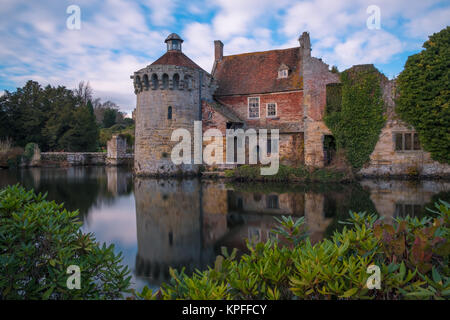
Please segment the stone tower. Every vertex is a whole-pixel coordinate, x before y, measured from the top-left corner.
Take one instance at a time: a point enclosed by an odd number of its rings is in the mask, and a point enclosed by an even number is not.
[[[135,72],[133,76],[135,93],[137,97],[136,118],[134,171],[136,175],[145,176],[151,176],[189,174],[198,174],[199,164],[193,164],[194,121],[201,121],[201,100],[212,100],[212,95],[216,87],[211,75],[205,71],[185,55],[182,51],[183,40],[176,34],[172,33],[166,38],[167,49],[166,53],[147,67]],[[191,155],[192,163],[176,165],[171,161],[172,148],[180,141],[171,141],[172,132],[179,128],[187,129],[191,134]]]

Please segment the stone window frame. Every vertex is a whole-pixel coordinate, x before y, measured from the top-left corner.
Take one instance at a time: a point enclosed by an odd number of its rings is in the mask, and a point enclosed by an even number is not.
[[[167,120],[173,120],[173,106],[169,105],[167,109]]]
[[[259,119],[260,117],[260,98],[259,96],[257,97],[248,97],[248,119]],[[251,108],[250,101],[252,99],[257,99],[258,103],[258,116],[256,117],[251,117],[251,113],[250,108]],[[256,106],[251,106],[254,107]]]
[[[268,102],[270,103],[266,103],[266,117],[269,118],[277,118],[278,116],[278,112],[277,103],[273,102]],[[274,105],[275,107],[275,115],[269,115],[269,105]]]
[[[418,148],[416,148],[415,142],[416,136],[418,140],[418,133],[415,131],[393,131],[392,136],[394,151],[402,153],[405,152],[409,153],[414,152],[419,152],[423,151],[419,140]],[[411,149],[405,149],[406,141],[405,135],[410,135],[411,137]],[[402,135],[402,147],[401,149],[397,149],[397,137],[398,133]]]

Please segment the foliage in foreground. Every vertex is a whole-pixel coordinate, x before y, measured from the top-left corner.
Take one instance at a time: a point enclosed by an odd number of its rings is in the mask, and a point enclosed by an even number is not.
[[[425,150],[430,152],[433,159],[446,163],[450,163],[450,120],[450,26],[434,34],[423,44],[424,50],[417,54],[410,56],[407,61],[404,69],[398,77],[398,87],[399,97],[396,101],[397,105],[396,110],[401,119],[414,126],[418,133],[421,144]]]
[[[92,234],[83,234],[80,229],[81,225],[77,218],[78,211],[70,212],[64,209],[62,205],[45,200],[46,196],[41,194],[36,195],[33,191],[28,191],[17,185],[0,190],[0,299],[113,299],[122,298],[122,293],[128,290],[130,279],[128,267],[121,266],[122,256],[114,254],[114,245],[107,247],[96,242]],[[69,290],[67,286],[67,280],[69,276],[66,269],[71,265],[76,265],[80,267],[81,273],[81,288]]]
[[[341,232],[335,232],[331,239],[326,239],[314,245],[305,234],[303,217],[297,221],[284,217],[279,226],[274,232],[280,240],[254,244],[248,243],[249,254],[244,254],[238,262],[235,250],[230,255],[225,249],[222,256],[218,256],[214,267],[202,272],[197,270],[191,277],[182,271],[170,270],[171,280],[154,293],[146,287],[137,298],[150,299],[448,299],[450,295],[449,261],[450,245],[449,239],[450,209],[448,202],[436,203],[436,218],[432,219],[428,217],[420,219],[408,217],[396,220],[391,225],[374,216],[363,213],[350,213],[350,218]],[[381,289],[368,289],[366,282],[372,274],[367,271],[370,265],[379,266],[381,275]]]

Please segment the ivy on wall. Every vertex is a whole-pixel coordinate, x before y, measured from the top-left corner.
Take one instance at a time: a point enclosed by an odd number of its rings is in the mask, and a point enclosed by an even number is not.
[[[340,85],[333,84],[327,86],[327,102],[324,119],[325,123],[332,132],[336,140],[337,148],[345,150],[345,155],[353,168],[358,169],[368,162],[378,140],[379,135],[385,122],[383,115],[384,105],[380,83],[382,77],[385,77],[372,65],[354,66],[340,74],[341,81]]]
[[[419,135],[420,142],[425,151],[430,152],[433,159],[445,163],[450,163],[450,40],[450,26],[431,36],[422,46],[426,49],[408,58],[404,69],[398,77],[398,89],[399,97],[396,102],[396,112],[402,120],[414,126]]]

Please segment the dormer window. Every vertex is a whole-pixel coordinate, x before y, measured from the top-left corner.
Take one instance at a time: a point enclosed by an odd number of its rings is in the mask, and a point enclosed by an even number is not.
[[[289,73],[289,68],[283,63],[282,63],[278,70],[278,78],[287,78]]]

